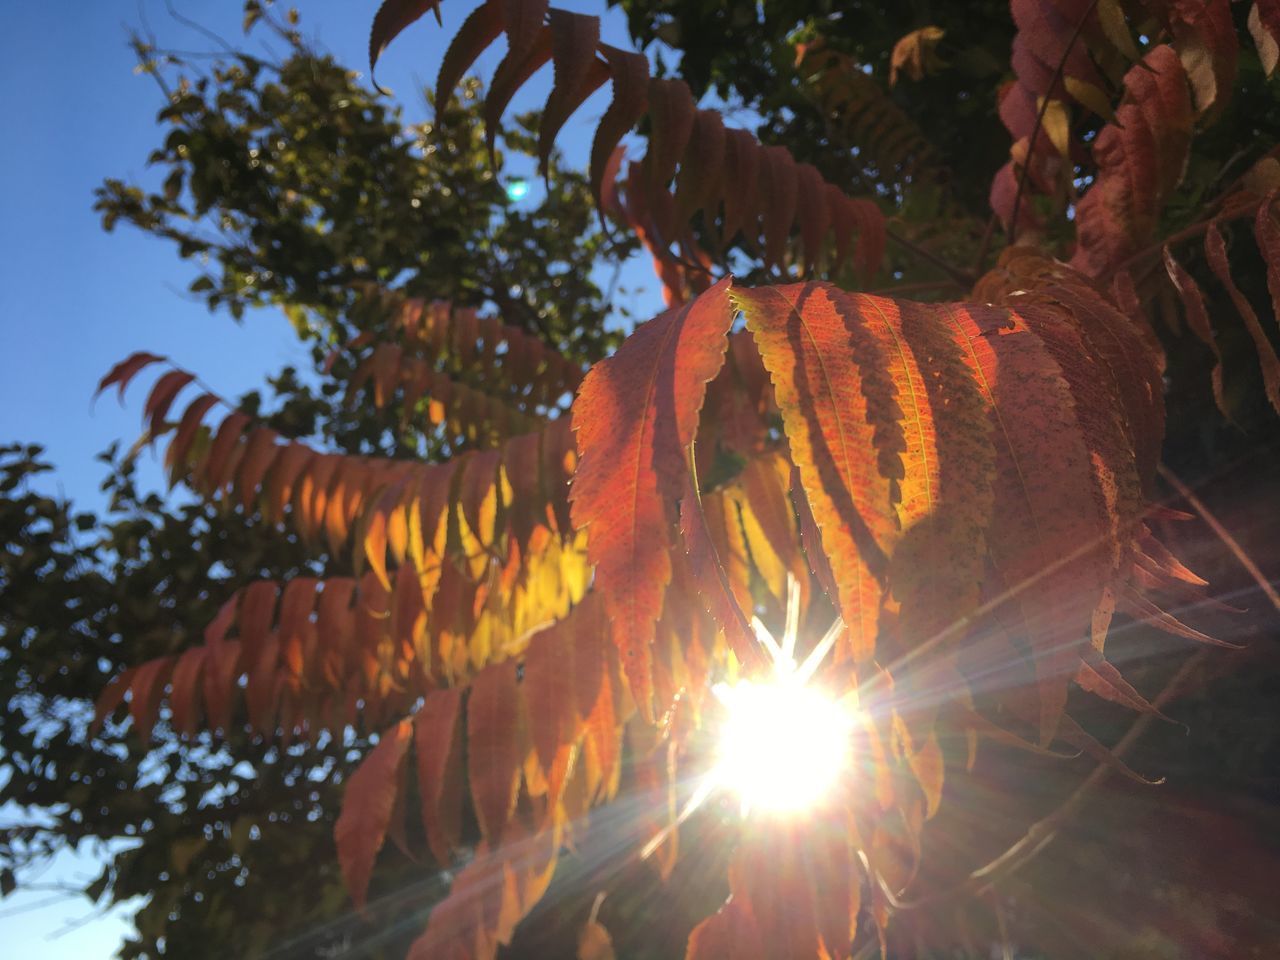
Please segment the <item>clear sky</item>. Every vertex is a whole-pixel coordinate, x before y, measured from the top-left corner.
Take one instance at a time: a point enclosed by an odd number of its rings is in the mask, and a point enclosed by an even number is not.
[[[108,175],[158,185],[144,161],[160,137],[154,119],[162,100],[152,79],[136,74],[126,35],[145,23],[164,46],[184,50],[212,50],[213,41],[172,18],[163,0],[45,0],[6,4],[0,39],[0,69],[6,129],[0,162],[0,440],[43,443],[58,471],[43,483],[89,508],[100,508],[103,468],[93,457],[115,439],[129,443],[138,436],[143,390],[130,393],[123,408],[109,395],[90,406],[95,382],[117,361],[138,348],[169,355],[225,395],[238,395],[289,362],[305,369],[310,361],[281,315],[271,310],[247,315],[241,326],[224,314],[212,315],[185,292],[195,268],[177,258],[172,246],[124,226],[106,235],[91,208],[94,188]],[[112,955],[126,924],[118,917],[96,917],[88,902],[43,891],[0,900],[0,955],[48,960],[91,960]],[[409,120],[422,114],[422,82],[433,77],[445,44],[475,2],[443,3],[444,30],[425,18],[392,45],[379,69],[379,82],[404,95]],[[306,36],[353,68],[364,66],[369,25],[378,0],[295,0]],[[239,0],[169,0],[174,8],[235,44],[244,44]],[[592,122],[605,108],[599,93],[563,132],[560,143],[572,161],[583,162]],[[40,882],[50,885],[98,873],[91,850],[49,866]],[[628,45],[622,14],[615,10],[605,15],[604,39]],[[652,276],[640,264],[628,269],[623,285],[634,287]],[[604,4],[561,3],[566,8],[601,14]],[[649,278],[647,301],[629,306],[656,309],[654,285]],[[479,64],[487,78],[503,44]],[[534,98],[518,98],[511,112],[535,105]]]

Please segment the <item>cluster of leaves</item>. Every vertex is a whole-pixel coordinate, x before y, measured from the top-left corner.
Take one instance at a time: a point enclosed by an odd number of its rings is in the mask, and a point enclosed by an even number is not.
[[[205,420],[220,405],[213,393],[170,410],[194,376],[180,368],[161,374],[143,408],[151,438],[168,437],[166,464],[224,524],[240,523],[313,558],[293,570],[264,567],[204,608],[203,644],[186,639],[132,658],[99,699],[98,720],[112,724],[127,701],[132,729],[145,737],[160,720],[184,745],[247,732],[304,758],[360,732],[376,744],[351,775],[335,825],[338,860],[356,906],[383,914],[388,839],[409,859],[430,859],[448,885],[410,956],[491,957],[536,941],[537,908],[555,882],[613,896],[610,871],[590,867],[637,851],[670,882],[703,866],[697,906],[680,917],[689,957],[851,956],[856,950],[903,950],[926,934],[946,943],[946,924],[914,924],[906,933],[893,916],[992,888],[1008,839],[973,830],[968,796],[983,756],[1008,749],[1057,760],[1058,747],[1141,781],[1080,719],[1082,695],[1150,717],[1163,715],[1108,656],[1111,622],[1141,623],[1201,644],[1226,646],[1165,610],[1210,604],[1205,588],[1156,531],[1182,517],[1153,503],[1166,429],[1166,353],[1146,310],[1156,303],[1222,354],[1190,256],[1177,245],[1204,236],[1206,266],[1243,319],[1249,347],[1215,358],[1211,379],[1218,406],[1237,415],[1222,371],[1258,359],[1262,392],[1280,410],[1280,364],[1254,304],[1267,293],[1280,314],[1279,166],[1256,148],[1247,175],[1180,209],[1183,170],[1196,170],[1195,125],[1221,124],[1241,55],[1227,0],[1199,4],[1012,3],[1012,23],[976,37],[996,7],[979,6],[966,28],[876,24],[892,31],[880,63],[892,86],[889,94],[860,69],[841,17],[805,25],[782,43],[771,16],[667,4],[649,25],[676,40],[690,23],[732,19],[735,47],[686,50],[691,83],[651,76],[647,58],[600,43],[596,18],[552,9],[543,0],[488,0],[468,17],[444,57],[438,108],[481,52],[505,34],[509,49],[477,110],[489,149],[515,93],[547,62],[556,68],[548,105],[527,130],[545,165],[561,127],[590,94],[608,82],[613,98],[597,128],[587,183],[603,211],[625,224],[653,253],[671,304],[582,377],[561,336],[518,322],[490,289],[481,298],[502,307],[501,320],[477,306],[458,275],[432,290],[424,273],[401,293],[377,289],[402,271],[344,274],[332,301],[300,299],[325,317],[361,330],[341,337],[327,369],[336,392],[368,390],[370,414],[431,433],[442,463],[357,447],[329,453],[242,409]],[[740,818],[713,806],[682,826],[680,798],[706,765],[705,731],[715,728],[710,681],[762,669],[749,617],[778,625],[796,583],[805,636],[839,617],[832,660],[816,682],[858,705],[857,769],[804,823]],[[973,225],[974,183],[953,190],[966,110],[994,123],[984,46],[1013,37],[1015,80],[1000,94],[1000,117],[1015,138],[1011,165],[993,178],[991,229],[1022,239],[956,304],[851,293],[822,279],[775,286],[714,278],[727,262],[795,280],[814,273],[848,284],[851,252],[865,281],[884,261],[879,206],[846,195],[849,183],[906,206],[922,184],[939,186],[956,217]],[[850,177],[726,127],[716,110],[697,109],[693,94],[712,82],[764,114],[763,141],[790,124],[821,123],[823,133],[797,142],[817,151],[827,133],[864,140]],[[955,63],[982,80],[987,102],[959,109],[946,97],[908,116],[888,97],[929,83]],[[371,58],[438,3],[386,0],[372,24]],[[1248,25],[1268,73],[1279,31],[1273,2],[1258,3]],[[592,913],[577,948],[605,956],[623,910]],[[1260,257],[1229,264],[1222,227],[1248,216]],[[643,159],[623,174],[618,142],[638,122],[649,140]],[[136,353],[103,379],[121,388],[161,357]],[[770,34],[764,58],[741,40],[754,29]],[[939,255],[909,239],[902,245],[937,269]],[[779,84],[798,58],[808,80]],[[949,284],[969,278],[942,260]]]
[[[614,209],[622,158],[618,142],[642,119],[649,126],[649,147],[642,159],[631,163],[625,181],[624,219],[653,252],[660,269],[678,270],[683,262],[706,263],[708,250],[723,251],[738,241],[770,270],[798,266],[837,274],[847,258],[854,235],[858,238],[857,260],[863,276],[876,272],[883,251],[883,226],[878,209],[867,200],[853,200],[809,163],[798,163],[786,146],[764,146],[746,130],[726,130],[719,110],[697,109],[691,88],[682,80],[651,77],[647,57],[600,42],[598,17],[549,9],[546,3],[508,5],[494,0],[474,10],[443,57],[437,87],[443,97],[453,90],[463,74],[500,35],[508,37],[508,53],[496,69],[484,116],[491,143],[510,98],[533,73],[551,61],[556,77],[544,108],[538,148],[545,161],[564,122],[604,83],[611,84],[612,100],[596,128],[590,156],[590,183],[598,204]],[[374,21],[370,41],[371,63],[397,34],[435,4],[384,4]],[[690,221],[701,225],[695,237]]]
[[[253,393],[221,407],[283,438],[309,437],[333,455],[377,453],[400,460],[484,448],[552,413],[615,336],[605,331],[606,299],[592,278],[606,253],[626,254],[629,242],[600,234],[583,179],[551,162],[545,202],[513,207],[484,158],[474,85],[448,109],[451,135],[431,126],[410,128],[345,71],[282,28],[289,56],[278,65],[247,54],[206,70],[153,47],[144,52],[169,97],[160,121],[170,136],[153,159],[169,171],[161,194],[109,180],[98,199],[105,220],[132,223],[214,268],[194,284],[212,308],[283,304],[329,378],[285,370],[271,380],[272,399]],[[108,512],[98,517],[42,494],[46,466],[35,449],[13,448],[4,452],[4,569],[0,575],[4,780],[0,796],[28,812],[7,829],[0,857],[6,882],[67,846],[94,846],[105,867],[86,892],[101,905],[133,902],[138,934],[123,955],[253,955],[290,938],[299,952],[368,937],[350,915],[338,865],[315,855],[329,843],[345,778],[367,746],[353,729],[307,743],[266,742],[237,715],[217,733],[182,738],[174,730],[193,721],[156,702],[154,742],[140,741],[136,724],[114,722],[89,730],[104,682],[141,660],[185,651],[239,588],[261,578],[358,575],[349,558],[199,498],[174,504],[134,486],[133,452],[109,457]],[[394,275],[409,289],[444,290],[458,297],[460,325],[434,350],[431,368],[386,325],[383,280]],[[514,326],[479,325],[489,366],[480,370],[464,333],[491,297],[506,303]],[[374,889],[438,889],[441,883],[407,861],[380,872]],[[400,956],[415,934],[387,907],[388,926],[376,949]],[[282,894],[304,873],[312,884],[305,904]],[[388,351],[403,351],[398,384],[386,385]],[[169,406],[188,379],[177,374],[165,382]],[[563,257],[560,276],[548,275],[544,252]],[[420,195],[420,207],[387,190],[388,183]],[[420,333],[429,340],[446,331],[425,321]],[[194,405],[206,416],[216,403],[206,395]],[[528,140],[513,131],[507,142],[527,150]],[[542,390],[529,388],[546,358]],[[473,268],[481,259],[491,266],[485,279]],[[194,418],[185,439],[199,446]],[[374,402],[360,403],[365,378]]]
[[[704,711],[708,677],[760,665],[743,610],[776,611],[785,574],[799,578],[814,620],[829,602],[844,620],[827,684],[864,702],[857,754],[868,758],[873,792],[840,793],[806,828],[760,824],[740,834],[729,871],[731,899],[691,933],[689,955],[845,955],[862,936],[864,910],[883,942],[900,897],[930,860],[923,824],[941,813],[948,736],[992,740],[1044,751],[1059,739],[1127,773],[1127,768],[1065,712],[1070,684],[1143,713],[1159,713],[1103,655],[1108,626],[1117,611],[1204,643],[1218,642],[1161,611],[1158,601],[1198,596],[1203,584],[1161,546],[1145,522],[1164,430],[1161,348],[1139,313],[1123,311],[1081,275],[1030,252],[1013,251],[973,292],[983,303],[934,306],[848,294],[825,283],[751,289],[723,280],[644,325],[581,383],[572,410],[578,462],[566,450],[562,418],[495,450],[428,467],[318,456],[232,414],[215,432],[199,425],[208,407],[197,398],[175,435],[169,459],[207,496],[226,495],[339,551],[350,538],[371,569],[362,579],[257,583],[222,609],[201,646],[122,674],[100,706],[109,715],[123,696],[145,730],[163,693],[189,726],[199,703],[219,725],[242,686],[252,727],[303,737],[404,711],[355,774],[336,828],[339,854],[356,903],[363,903],[375,856],[388,836],[404,838],[407,750],[412,742],[425,845],[445,869],[464,863],[410,955],[492,956],[546,891],[563,848],[592,827],[591,808],[624,792],[674,794]],[[684,277],[673,301],[703,287],[708,250],[687,236],[680,263],[666,241],[687,218],[763,251],[765,267],[802,270],[842,261],[837,229],[782,150],[760,152],[769,175],[743,198],[746,145],[732,162],[707,145],[729,141],[677,81],[644,81],[647,64],[598,43],[594,21],[532,3],[480,6],[444,58],[443,90],[503,31],[511,44],[484,110],[490,138],[517,86],[549,59],[558,67],[541,142],[607,77],[615,90],[593,148],[592,189]],[[724,365],[737,312],[772,387],[699,435],[708,397],[747,380],[752,364]],[[613,182],[615,142],[648,110],[652,146],[623,185]],[[391,1],[374,21],[372,54],[433,5]],[[154,435],[188,374],[162,376],[146,405]],[[661,720],[667,735],[618,765],[623,729],[650,729]],[[1118,224],[1081,206],[1081,232],[1150,234],[1130,218]],[[403,379],[403,352],[383,348],[374,401]],[[669,844],[665,870],[675,869],[674,822],[642,816],[639,833]],[[751,466],[702,494],[716,463],[730,457]],[[153,357],[138,355],[103,380],[124,385]],[[462,809],[471,810],[481,839],[462,846]],[[474,319],[462,342],[479,357],[485,342]],[[1273,196],[1251,200],[1263,225],[1271,223]],[[1181,82],[1176,61],[1164,60],[1167,83]],[[993,670],[1022,679],[991,685]],[[785,255],[794,229],[802,255]]]
[[[552,170],[545,201],[528,211],[509,200],[472,115],[479,88],[470,80],[461,97],[440,103],[434,123],[405,124],[400,112],[361,83],[357,73],[304,46],[296,32],[279,26],[277,34],[288,42],[288,56],[276,64],[248,53],[230,54],[206,71],[138,37],[134,42],[142,68],[157,78],[167,101],[157,120],[169,132],[148,161],[165,172],[160,193],[111,178],[99,189],[96,206],[108,231],[123,221],[174,243],[180,256],[210,265],[190,286],[212,308],[226,306],[237,319],[251,306],[284,305],[304,331],[323,339],[355,335],[344,318],[363,284],[395,285],[409,294],[446,298],[461,305],[499,304],[511,322],[557,346],[566,357],[589,361],[600,357],[612,342],[601,326],[605,306],[591,269],[611,243],[597,228],[581,176],[559,169],[556,156],[543,158]],[[529,144],[515,129],[507,140],[518,150]],[[483,268],[461,273],[459,262],[484,263]]]
[[[177,507],[137,490],[131,465],[121,463],[105,487],[113,510],[103,519],[34,490],[38,475],[48,470],[37,449],[12,446],[3,449],[3,567],[0,572],[5,647],[0,666],[4,704],[0,726],[5,746],[3,798],[36,812],[5,830],[0,859],[17,872],[70,845],[98,849],[106,865],[85,891],[91,900],[111,903],[146,897],[135,914],[138,936],[124,947],[123,956],[153,955],[159,942],[180,955],[202,955],[209,937],[253,952],[275,941],[281,931],[339,914],[344,897],[338,871],[312,860],[330,830],[343,776],[363,751],[359,738],[340,738],[299,751],[247,737],[201,735],[181,742],[166,729],[149,750],[121,723],[91,731],[92,705],[107,680],[139,657],[184,648],[249,570],[271,570],[286,578],[314,571],[317,564],[295,539],[274,537],[196,501]],[[304,869],[312,877],[314,897],[304,906],[272,895]]]

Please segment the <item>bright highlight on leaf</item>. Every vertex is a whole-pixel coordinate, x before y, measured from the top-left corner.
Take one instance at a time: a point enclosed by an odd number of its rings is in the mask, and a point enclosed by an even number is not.
[[[714,775],[718,782],[739,796],[745,808],[778,813],[795,813],[814,806],[849,767],[853,718],[850,711],[815,688],[798,682],[793,674],[765,683],[740,682],[733,686],[718,684],[714,691],[728,712],[719,737],[718,758]]]

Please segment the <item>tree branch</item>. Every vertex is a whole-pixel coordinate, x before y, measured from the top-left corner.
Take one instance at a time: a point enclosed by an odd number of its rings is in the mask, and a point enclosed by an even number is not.
[[[894,911],[909,911],[936,906],[961,898],[986,893],[999,881],[1015,873],[1028,863],[1054,840],[1060,827],[1083,803],[1113,770],[1112,764],[1100,763],[1064,802],[1043,818],[1032,825],[1022,837],[997,857],[972,872],[961,882],[949,888],[910,901],[898,899],[877,872],[873,875]],[[1187,680],[1210,654],[1205,649],[1187,658],[1179,669],[1152,702],[1155,712],[1141,715],[1112,749],[1112,755],[1118,760],[1133,747],[1163,708],[1173,699]]]
[[[925,260],[944,272],[950,278],[963,288],[968,289],[972,287],[976,278],[952,266],[933,253],[891,230],[886,229],[886,236],[917,256]]]
[[[1177,492],[1201,517],[1254,580],[1258,587],[1276,609],[1280,612],[1280,596],[1275,589],[1233,536],[1190,488],[1164,464],[1160,464],[1157,469],[1160,476],[1168,482]]]

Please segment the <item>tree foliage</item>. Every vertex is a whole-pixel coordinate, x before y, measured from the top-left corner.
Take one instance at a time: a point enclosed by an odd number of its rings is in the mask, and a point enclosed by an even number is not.
[[[907,955],[973,941],[974,906],[988,893],[1007,944],[1001,891],[1106,774],[1148,783],[1123,757],[1136,733],[1111,737],[1116,715],[1160,720],[1187,672],[1144,694],[1123,635],[1140,627],[1209,648],[1237,646],[1197,626],[1197,611],[1218,603],[1171,547],[1182,514],[1161,503],[1160,478],[1171,410],[1208,395],[1224,417],[1251,424],[1280,403],[1273,314],[1280,313],[1280,168],[1274,143],[1248,141],[1252,104],[1274,69],[1280,12],[1268,1],[1239,16],[1225,0],[1194,5],[1102,2],[984,4],[955,26],[868,12],[877,57],[848,42],[856,18],[695,3],[629,9],[635,31],[682,48],[690,82],[652,73],[648,57],[600,42],[597,20],[531,0],[487,0],[459,27],[440,68],[437,127],[447,130],[452,91],[483,51],[505,35],[507,47],[463,137],[492,145],[510,100],[551,62],[548,101],[525,135],[546,163],[563,122],[600,87],[610,90],[580,187],[651,252],[670,305],[586,371],[565,350],[573,304],[532,278],[530,309],[553,320],[529,326],[491,283],[422,271],[398,284],[408,261],[341,256],[340,285],[314,298],[284,273],[270,293],[223,287],[220,296],[300,302],[337,330],[326,370],[371,411],[433,436],[432,462],[367,446],[334,450],[197,388],[194,375],[161,357],[137,352],[103,377],[102,391],[159,370],[142,409],[148,437],[165,442],[167,467],[222,524],[256,529],[298,551],[295,567],[253,570],[205,606],[203,634],[138,654],[98,698],[97,719],[187,744],[250,736],[269,753],[374,744],[348,778],[334,829],[338,863],[355,908],[389,914],[402,903],[391,885],[369,895],[389,857],[406,877],[444,878],[409,957],[542,956],[575,940],[580,955],[727,957]],[[805,651],[836,621],[817,685],[856,705],[852,773],[803,820],[741,816],[723,801],[680,813],[705,771],[719,711],[710,684],[766,669],[754,617],[775,630],[797,616]],[[438,2],[385,0],[372,22],[371,61]],[[757,135],[696,104],[706,86],[764,115]],[[323,238],[396,198],[398,180],[323,218]],[[965,76],[963,88],[912,112],[907,87],[941,82],[949,70]],[[990,784],[1030,795],[1040,781],[1066,798],[1000,804]],[[188,115],[216,129],[227,109],[195,91]],[[352,140],[329,173],[341,194],[361,156]],[[962,178],[998,134],[1009,156]],[[1061,770],[1082,755],[1097,767],[1078,787]],[[839,138],[858,150],[825,165],[816,155]],[[963,297],[931,303],[904,294],[953,288]],[[650,930],[657,901],[674,905],[668,929]],[[620,143],[638,125],[642,150],[628,163]],[[978,815],[984,802],[1007,815],[1017,832]],[[1207,307],[1206,281],[1240,318]],[[258,208],[242,204],[244,230],[258,232]],[[1011,37],[1011,80],[995,85]],[[794,150],[773,141],[809,124]],[[970,112],[981,142],[962,151]],[[744,35],[768,40],[744,62]],[[486,259],[465,242],[456,263]]]

